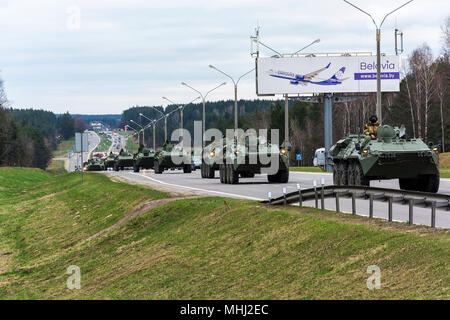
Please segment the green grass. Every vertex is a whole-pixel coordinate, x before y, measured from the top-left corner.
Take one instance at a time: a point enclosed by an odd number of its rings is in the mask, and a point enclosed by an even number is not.
[[[290,169],[290,171],[310,172],[324,173],[325,172],[318,167],[292,167],[292,166],[288,169]]]
[[[54,151],[53,156],[53,157],[58,158],[63,157],[67,157],[67,154],[68,152],[73,150],[73,146],[75,143],[75,138],[73,138],[68,140],[64,140],[57,146],[57,150]]]
[[[411,227],[406,225],[306,208],[271,207],[252,201],[218,198],[184,199],[165,204],[142,214],[88,242],[84,242],[88,237],[110,226],[129,213],[141,202],[168,196],[148,188],[111,181],[101,174],[85,174],[85,183],[81,185],[80,174],[73,173],[55,177],[42,173],[45,178],[31,186],[29,181],[22,182],[28,189],[26,194],[16,193],[10,196],[11,201],[0,206],[0,252],[11,252],[11,255],[0,257],[0,299],[245,299],[450,299],[449,269],[450,253],[450,235],[446,232],[423,227]],[[367,268],[372,264],[381,268],[381,289],[372,291],[366,288]],[[66,289],[67,269],[72,264],[81,268],[81,290]]]
[[[61,160],[56,160],[52,159],[49,164],[46,170],[48,172],[54,175],[59,175],[63,174],[67,172],[65,168],[65,162]]]
[[[96,152],[107,152],[110,147],[112,143],[110,137],[105,135],[99,135],[101,139],[101,140],[98,146],[95,151]]]
[[[450,178],[450,168],[440,168],[440,177],[443,178]]]

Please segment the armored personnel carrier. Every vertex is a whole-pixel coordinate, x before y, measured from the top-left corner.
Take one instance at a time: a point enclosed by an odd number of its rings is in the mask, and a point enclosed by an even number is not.
[[[116,156],[111,152],[110,153],[103,161],[104,166],[104,170],[108,170],[108,168],[114,168],[114,165]]]
[[[183,168],[183,173],[191,173],[192,169],[191,164],[191,153],[184,150],[180,147],[176,146],[176,142],[172,142],[166,141],[163,146],[162,149],[155,154],[153,169],[156,174],[161,174],[164,170],[169,169]],[[178,165],[175,161],[175,159],[179,160]]]
[[[409,139],[399,128],[388,125],[384,125],[378,129],[376,139],[372,140],[362,147],[362,143],[366,135],[361,134],[352,134],[338,141],[329,151],[333,161],[333,179],[335,185],[356,185],[369,186],[370,180],[399,179],[400,189],[437,193],[439,186],[439,149],[427,145],[419,138]]]
[[[216,159],[222,159],[223,157],[222,151],[223,152],[226,139],[220,139],[213,142],[207,146],[203,150],[203,155],[201,167],[201,178],[207,178],[211,179],[215,177],[215,171],[219,169],[219,163]]]
[[[115,159],[114,165],[114,169],[115,171],[124,170],[124,168],[128,168],[133,167],[134,159],[133,160],[133,155],[121,149],[119,154]]]
[[[85,171],[103,171],[104,169],[104,165],[101,159],[96,158],[92,158],[85,163],[84,167],[86,168]]]
[[[138,150],[138,151],[134,156],[133,168],[134,172],[139,172],[141,168],[142,169],[149,169],[153,168],[154,164],[155,156],[155,151],[152,149],[145,147],[141,145]]]
[[[289,168],[287,154],[287,150],[283,148],[279,148],[278,145],[267,143],[265,137],[253,137],[254,139],[252,143],[251,136],[246,134],[236,139],[231,143],[229,138],[218,156],[222,156],[222,160],[219,165],[219,171],[221,183],[235,184],[239,183],[239,178],[252,178],[256,174],[260,174],[267,170],[267,176],[269,183],[287,183],[289,179]]]

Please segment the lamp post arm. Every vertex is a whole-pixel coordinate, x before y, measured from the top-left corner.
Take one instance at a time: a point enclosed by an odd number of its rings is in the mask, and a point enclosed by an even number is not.
[[[237,85],[241,79],[242,78],[248,74],[254,71],[256,69],[254,68],[252,69],[239,77],[235,85],[237,86]]]
[[[208,95],[210,93],[220,87],[226,84],[226,82],[223,83],[214,88],[210,90],[205,94],[204,98],[205,100]]]
[[[373,15],[371,15],[365,11],[353,4],[346,0],[343,0],[343,1],[352,6],[358,10],[369,16],[373,22],[377,29],[379,28],[372,16]]]
[[[385,16],[382,21],[380,25],[380,29],[383,24],[386,18],[391,14],[405,6],[413,1],[414,0],[411,0],[407,2],[397,8],[385,15]]]
[[[209,66],[212,68],[221,73],[227,77],[230,78],[234,85],[238,85],[237,84],[233,78],[229,75],[217,68],[212,66]]]
[[[263,46],[279,55],[281,58],[282,56],[282,54],[271,48],[266,45],[260,41],[258,40],[254,40],[256,41]]]
[[[201,92],[197,90],[189,85],[183,82],[182,84],[196,92],[202,97],[203,100],[204,98]]]

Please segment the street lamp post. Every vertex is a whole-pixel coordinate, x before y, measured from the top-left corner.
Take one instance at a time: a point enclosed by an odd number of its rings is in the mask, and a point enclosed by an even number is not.
[[[220,87],[226,84],[226,82],[223,83],[214,88],[209,91],[204,95],[199,91],[190,86],[184,82],[181,83],[181,84],[191,89],[199,94],[202,99],[203,104],[202,119],[202,146],[204,149],[205,145],[205,133],[206,121],[205,110],[206,98],[208,94]]]
[[[376,113],[378,118],[380,122],[382,122],[382,118],[381,95],[381,59],[380,46],[381,28],[385,20],[389,15],[403,7],[414,0],[410,0],[405,3],[394,10],[385,15],[379,27],[374,19],[370,14],[353,4],[346,0],[342,0],[370,17],[376,28],[376,32],[377,54],[377,96]]]
[[[237,103],[238,105],[237,96],[237,86],[241,78],[253,71],[256,69],[254,68],[240,76],[236,82],[232,77],[216,67],[212,65],[209,65],[209,67],[221,73],[231,79],[234,85],[235,107],[234,105],[234,126],[236,131],[238,128],[238,108]]]
[[[319,43],[320,41],[320,39],[317,39],[315,40],[306,46],[302,48],[295,52],[296,53],[291,54],[291,58],[292,57],[296,54],[297,54],[307,48],[316,43]]]
[[[185,107],[189,104],[193,103],[195,101],[201,97],[197,97],[190,102],[184,105],[179,104],[178,108],[180,111],[180,122],[181,136],[183,140],[183,111]],[[176,103],[166,97],[162,97],[162,98],[175,105],[177,105]]]
[[[149,118],[144,115],[145,114],[140,113],[139,115],[150,121],[145,128],[149,127],[148,126],[153,124],[153,149],[156,150],[155,147],[155,125],[156,121]]]
[[[139,131],[142,131],[142,144],[144,144],[144,127],[140,124],[139,124],[132,120],[129,121],[140,127],[142,129]],[[140,140],[140,135],[139,133],[138,140]],[[139,145],[141,145],[141,141],[139,141]],[[143,122],[141,121],[140,121],[141,123]]]

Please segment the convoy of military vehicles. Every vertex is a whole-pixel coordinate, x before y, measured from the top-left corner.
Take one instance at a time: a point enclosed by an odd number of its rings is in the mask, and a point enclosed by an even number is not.
[[[202,149],[202,156],[197,155],[178,146],[176,142],[167,141],[159,151],[141,145],[135,155],[122,149],[119,153],[112,153],[102,158],[93,158],[84,163],[83,171],[92,171],[133,169],[135,173],[143,169],[153,169],[155,174],[160,174],[167,170],[181,169],[185,173],[189,173],[197,167],[201,168],[201,177],[207,179],[215,178],[217,170],[221,183],[238,184],[240,178],[253,178],[256,174],[267,173],[268,183],[288,183],[289,176],[288,149],[267,142],[265,137],[257,137],[250,134],[245,134],[237,137],[217,139]],[[351,134],[339,140],[329,151],[329,157],[333,170],[333,184],[339,186],[369,186],[371,180],[399,179],[400,189],[436,193],[439,188],[439,153],[437,147],[425,144],[420,138],[409,138],[398,128],[383,124],[367,144],[366,134]],[[326,155],[319,159],[320,155],[324,154],[324,150],[318,149],[316,153],[315,165],[325,169]]]

